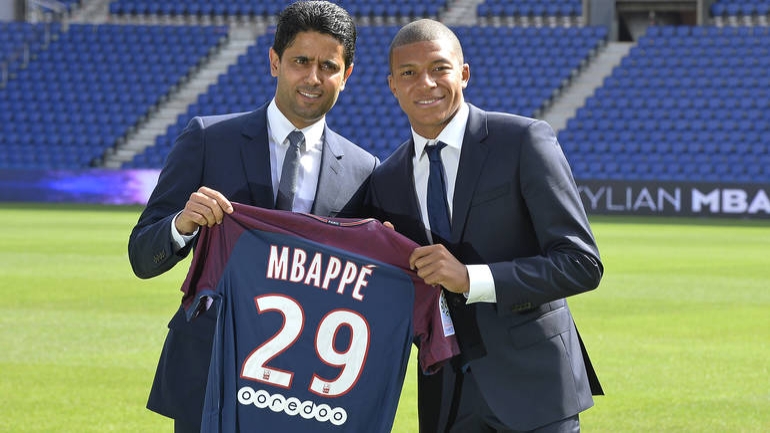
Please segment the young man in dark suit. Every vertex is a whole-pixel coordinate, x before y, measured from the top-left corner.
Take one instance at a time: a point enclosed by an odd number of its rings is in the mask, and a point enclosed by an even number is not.
[[[301,1],[290,5],[279,15],[273,45],[269,52],[271,73],[276,79],[275,98],[253,112],[193,118],[178,138],[160,175],[158,183],[129,238],[129,258],[135,274],[141,278],[150,278],[163,273],[187,256],[194,244],[199,227],[221,223],[223,214],[232,212],[232,201],[268,208],[277,207],[325,216],[356,216],[361,208],[367,180],[378,162],[376,158],[326,127],[325,115],[332,108],[352,71],[357,32],[353,20],[344,9],[327,1]],[[175,432],[199,431],[215,321],[214,308],[189,324],[181,307],[171,321],[148,402],[148,408],[175,419]],[[299,148],[291,199],[286,200],[281,180],[290,170],[288,161],[292,146]],[[290,144],[290,136],[299,138]]]
[[[375,217],[393,223],[395,229],[422,245],[413,252],[409,263],[427,283],[443,286],[462,353],[450,367],[433,376],[418,375],[420,432],[579,432],[579,413],[593,405],[592,393],[602,392],[584,350],[565,298],[597,288],[604,270],[573,176],[552,129],[544,122],[516,115],[484,111],[464,102],[463,91],[470,80],[470,67],[464,60],[460,42],[451,30],[434,20],[418,20],[403,27],[391,42],[389,87],[412,126],[412,136],[375,170],[369,184],[368,202]]]

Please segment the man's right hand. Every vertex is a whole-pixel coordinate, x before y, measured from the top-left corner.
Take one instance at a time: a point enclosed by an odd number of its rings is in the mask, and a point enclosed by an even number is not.
[[[229,200],[217,191],[207,187],[200,187],[197,191],[192,193],[183,210],[176,218],[175,226],[179,233],[183,235],[189,235],[193,233],[201,226],[211,227],[215,224],[221,223],[225,213],[229,214],[233,212],[233,207]]]

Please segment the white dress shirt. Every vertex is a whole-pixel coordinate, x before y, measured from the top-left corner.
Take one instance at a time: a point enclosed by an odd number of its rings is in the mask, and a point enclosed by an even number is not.
[[[304,134],[305,142],[301,155],[298,177],[298,186],[292,211],[310,213],[315,198],[321,165],[323,144],[323,136],[325,121],[322,119],[317,122],[300,130]],[[267,122],[269,138],[271,171],[274,197],[277,197],[283,163],[289,146],[288,135],[296,129],[291,123],[280,111],[273,100],[267,108]]]
[[[412,129],[414,148],[413,162],[415,187],[421,211],[422,219],[426,227],[428,238],[432,240],[427,208],[427,189],[430,166],[428,156],[424,150],[427,145],[432,145],[439,140],[447,145],[441,152],[441,156],[446,176],[447,200],[451,219],[453,210],[453,200],[462,145],[469,114],[469,109],[466,104],[462,104],[458,112],[435,139],[428,139],[419,135]],[[481,302],[496,302],[494,280],[488,265],[466,265],[470,282],[470,291],[466,294],[468,303]]]
[[[323,136],[325,125],[325,117],[315,123],[300,130],[306,138],[301,155],[298,182],[298,188],[292,210],[296,212],[311,212],[314,201],[322,163]],[[273,98],[267,108],[267,121],[271,174],[274,197],[277,197],[279,183],[284,159],[289,146],[288,135],[296,129],[288,119],[278,108]],[[182,248],[197,235],[198,229],[192,235],[183,235],[179,233],[175,226],[176,215],[171,226],[171,234],[177,251]]]

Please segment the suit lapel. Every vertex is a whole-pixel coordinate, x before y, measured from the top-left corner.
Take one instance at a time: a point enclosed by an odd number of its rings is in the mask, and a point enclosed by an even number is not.
[[[244,122],[242,132],[244,140],[241,146],[241,150],[243,169],[246,174],[250,195],[254,205],[273,208],[275,204],[272,182],[266,112],[268,105],[264,105],[247,116]]]
[[[481,110],[469,104],[470,112],[462,147],[457,178],[454,191],[452,221],[452,243],[458,243],[465,225],[475,189],[483,169],[489,148],[484,142],[488,134],[486,114]]]
[[[344,156],[344,152],[337,139],[336,135],[325,126],[323,142],[322,158],[316,195],[313,206],[312,213],[318,215],[330,215],[334,211],[338,211],[346,203],[341,203],[344,199],[343,195],[339,193],[343,182],[343,167],[342,160]]]
[[[421,245],[426,245],[430,243],[417,196],[414,180],[414,169],[413,165],[414,149],[414,141],[410,139],[402,144],[387,160],[393,159],[395,164],[389,165],[395,172],[388,175],[388,181],[387,190],[396,196],[394,204],[390,204],[391,208],[396,209],[394,217],[400,218],[392,222],[395,224],[395,229]]]

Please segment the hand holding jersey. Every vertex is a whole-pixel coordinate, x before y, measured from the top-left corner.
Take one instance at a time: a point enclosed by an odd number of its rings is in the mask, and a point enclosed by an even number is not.
[[[208,187],[202,186],[196,192],[192,193],[184,208],[177,216],[175,220],[175,228],[182,235],[190,235],[197,231],[199,227],[204,226],[210,227],[215,224],[220,224],[225,214],[232,213],[233,209],[232,205],[228,199],[221,193]]]
[[[451,292],[458,293],[468,293],[470,284],[467,267],[453,256],[443,244],[435,244],[416,248],[409,257],[410,268],[417,271],[417,275],[422,278],[428,284],[435,286],[442,286]]]

